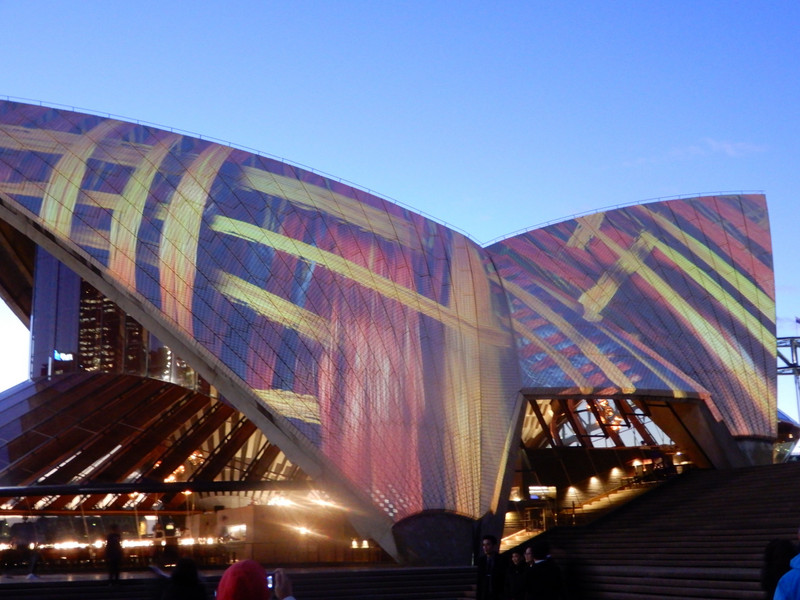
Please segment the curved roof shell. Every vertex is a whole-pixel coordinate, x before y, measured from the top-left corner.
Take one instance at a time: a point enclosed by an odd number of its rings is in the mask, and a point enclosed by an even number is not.
[[[170,345],[274,441],[290,459],[366,515],[375,539],[384,539],[394,522],[428,509],[444,509],[473,519],[496,508],[511,442],[508,434],[519,411],[517,366],[502,286],[480,247],[462,235],[385,200],[290,165],[211,142],[144,125],[39,106],[2,101],[0,111],[0,192],[4,218],[39,243]]]
[[[518,343],[524,388],[590,393],[703,397],[717,420],[723,420],[734,436],[774,438],[776,399],[775,292],[766,201],[763,195],[733,195],[671,200],[599,212],[521,234],[488,248],[509,295]]]

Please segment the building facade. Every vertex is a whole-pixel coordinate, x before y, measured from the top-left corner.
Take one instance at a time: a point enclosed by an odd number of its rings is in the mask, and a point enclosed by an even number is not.
[[[617,436],[622,421],[645,437],[642,413],[704,468],[767,462],[775,435],[776,407],[774,286],[766,201],[762,195],[735,195],[673,200],[593,214],[515,236],[485,248],[453,230],[384,199],[289,164],[205,140],[145,125],[60,109],[0,101],[0,217],[8,257],[0,277],[4,297],[23,321],[32,320],[32,378],[43,386],[70,372],[102,373],[171,383],[237,410],[257,434],[347,511],[352,526],[398,560],[432,562],[471,550],[475,532],[500,527],[521,441],[529,447],[593,446],[593,435],[625,445]],[[21,400],[5,399],[3,446],[2,485],[48,484],[47,469],[20,468]],[[114,481],[130,482],[143,477],[141,464],[113,472]],[[268,478],[264,464],[253,459],[247,478]],[[90,481],[97,475],[90,468],[63,479]],[[208,471],[206,477],[225,478],[221,471]]]

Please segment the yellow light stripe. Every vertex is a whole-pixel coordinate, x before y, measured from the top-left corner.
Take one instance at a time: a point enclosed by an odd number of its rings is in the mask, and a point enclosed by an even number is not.
[[[615,277],[606,271],[600,277],[592,287],[582,293],[579,298],[579,302],[583,307],[583,317],[588,321],[595,323],[600,322],[602,318],[601,312],[613,298],[619,288],[619,283]]]
[[[519,298],[523,303],[532,308],[557,328],[574,343],[575,343],[588,360],[597,365],[610,381],[620,389],[621,393],[632,393],[637,388],[630,380],[613,362],[606,358],[597,346],[577,331],[571,323],[554,311],[542,301],[537,298],[515,283],[506,281],[505,286],[508,292]]]
[[[585,310],[584,317],[590,321],[600,321],[602,311],[618,291],[622,273],[626,276],[639,271],[645,263],[646,256],[656,249],[661,251],[680,268],[683,274],[692,279],[713,298],[725,306],[731,316],[742,324],[748,331],[766,350],[771,352],[773,346],[770,342],[773,337],[771,331],[762,325],[757,318],[746,310],[741,305],[701,268],[674,249],[665,244],[648,232],[643,232],[623,257],[619,258],[612,268],[606,271],[594,286],[581,295],[580,300]],[[720,258],[721,264],[728,265]]]
[[[715,271],[730,283],[732,287],[740,291],[744,297],[748,298],[764,315],[774,321],[774,312],[775,302],[753,282],[747,278],[739,277],[736,269],[724,258],[720,256],[707,246],[688,234],[668,219],[651,211],[646,212],[676,239],[682,239],[689,250],[707,264],[714,266]],[[666,244],[659,243],[662,248],[670,248]]]
[[[287,390],[267,389],[258,389],[254,390],[258,397],[272,407],[275,412],[287,418],[297,419],[313,425],[320,425],[321,421],[319,407],[319,401],[315,396],[295,393]]]
[[[328,214],[342,221],[353,224],[385,239],[398,242],[403,246],[420,249],[420,241],[417,233],[408,221],[393,217],[386,212],[332,191],[292,178],[272,173],[252,167],[242,167],[245,177],[243,184],[263,193],[285,198],[293,203]]]
[[[418,250],[422,247],[419,235],[411,223],[389,213],[323,187],[317,186],[294,178],[272,173],[255,167],[243,166],[241,185],[260,192],[285,198],[293,203],[309,208],[363,228],[385,239],[395,241],[406,247]],[[45,136],[41,130],[33,130],[23,127],[8,126],[0,130],[0,146],[12,149],[58,154],[63,153],[64,148],[82,142],[84,135],[48,131]],[[151,152],[151,147],[142,144],[124,143],[115,140],[101,140],[100,144],[115,164],[140,167],[142,155]]]
[[[706,347],[712,355],[716,355],[729,365],[741,361],[747,363],[749,373],[741,373],[739,369],[733,369],[734,376],[746,390],[750,390],[753,398],[771,398],[768,383],[750,375],[756,371],[749,356],[744,355],[740,348],[734,348],[723,335],[659,276],[642,261],[620,246],[602,231],[597,231],[596,235],[608,248],[616,254],[623,263],[633,261],[634,264],[626,266],[630,273],[634,272],[662,296],[677,318],[684,321],[695,332],[698,343]]]
[[[345,277],[386,297],[396,301],[438,321],[451,328],[460,329],[463,334],[477,335],[478,329],[474,312],[463,317],[450,309],[428,298],[337,255],[300,241],[251,224],[217,215],[209,226],[215,231],[256,242],[301,259],[318,264],[333,272]],[[498,329],[482,327],[480,331],[482,341],[494,345],[507,345],[508,335]]]
[[[605,217],[605,213],[597,213],[576,219],[577,224],[575,229],[570,236],[566,244],[567,247],[573,247],[585,250],[587,245],[594,235],[594,231],[600,227]]]
[[[34,129],[20,126],[4,125],[0,130],[0,146],[17,151],[29,151],[53,154],[62,154],[65,148],[75,145],[85,134],[75,134],[50,130]]]
[[[106,232],[88,228],[82,228],[71,233],[70,240],[80,247],[87,249],[96,249],[102,251],[107,251],[109,247],[108,236]]]
[[[102,122],[92,130],[77,138],[75,143],[68,147],[59,148],[62,155],[53,169],[45,190],[40,211],[40,218],[51,226],[56,234],[68,238],[70,234],[73,214],[80,192],[80,186],[87,168],[87,162],[94,152],[97,145],[96,139],[101,140],[121,124],[117,121],[109,120]]]
[[[25,180],[27,181],[10,183],[11,182],[0,182],[0,191],[1,191],[11,196],[26,196],[40,198],[43,196],[45,188],[45,183],[41,182],[33,182]]]
[[[192,298],[196,268],[196,257],[203,212],[211,185],[232,149],[212,144],[191,164],[182,178],[170,203],[164,220],[160,250],[160,279],[162,299],[162,311],[184,331],[193,335]]]
[[[328,320],[293,303],[230,274],[218,272],[214,283],[215,287],[220,293],[249,307],[272,321],[294,330],[306,337],[327,346],[331,339],[330,325]]]
[[[442,388],[443,418],[446,443],[444,447],[444,462],[447,471],[458,484],[452,489],[449,500],[458,512],[465,514],[474,514],[481,497],[481,457],[479,445],[474,443],[474,436],[484,428],[483,416],[480,410],[473,409],[482,405],[480,372],[478,368],[469,369],[469,365],[479,365],[480,356],[477,344],[473,343],[462,344],[456,332],[449,328],[445,333],[443,357],[444,366],[442,378],[446,383]]]
[[[65,148],[72,146],[77,143],[86,134],[76,134],[52,130],[33,129],[25,127],[5,125],[0,129],[0,147],[21,151],[37,152],[51,154],[62,154]],[[148,153],[151,149],[150,145],[126,141],[115,138],[106,138],[97,141],[97,148],[106,156],[104,160],[120,165],[136,167],[141,162],[142,156]]]
[[[765,349],[771,352],[774,350],[774,343],[769,343],[770,338],[774,342],[774,336],[756,317],[746,310],[723,288],[706,273],[683,255],[649,234],[642,234],[651,246],[659,249],[682,269],[686,275],[692,278],[697,284],[714,298],[728,308],[729,314],[743,325],[752,336],[760,342]],[[724,273],[717,271],[724,277]]]
[[[131,290],[136,290],[136,251],[139,230],[149,192],[153,181],[163,160],[168,156],[171,148],[180,138],[174,135],[163,140],[158,146],[151,147],[148,155],[143,157],[136,169],[129,179],[121,196],[115,204],[110,230],[110,245],[109,270],[114,273],[121,283]]]

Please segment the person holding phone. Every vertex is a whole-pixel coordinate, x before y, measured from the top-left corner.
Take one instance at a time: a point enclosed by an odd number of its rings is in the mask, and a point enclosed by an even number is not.
[[[216,596],[217,600],[270,600],[273,591],[268,587],[269,581],[265,570],[258,562],[250,559],[236,562],[226,569],[221,578],[218,586]]]
[[[293,593],[291,580],[283,569],[276,569],[274,573],[267,573],[263,567],[256,561],[248,559],[236,562],[225,570],[217,587],[216,600],[270,600],[273,595],[279,600],[296,600]]]

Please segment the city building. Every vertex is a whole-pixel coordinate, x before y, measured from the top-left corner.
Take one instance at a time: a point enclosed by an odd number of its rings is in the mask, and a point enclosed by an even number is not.
[[[251,537],[265,505],[278,505],[300,495],[342,515],[337,528],[349,546],[376,545],[397,561],[424,563],[468,561],[478,532],[500,532],[511,492],[524,497],[535,483],[559,497],[570,484],[611,468],[634,471],[641,457],[653,468],[687,464],[700,469],[771,463],[777,427],[774,282],[766,198],[759,194],[722,195],[654,202],[595,213],[536,229],[482,247],[461,233],[370,193],[281,161],[163,128],[57,108],[0,101],[0,294],[32,332],[31,380],[0,395],[0,492],[6,511],[191,510],[204,532],[221,524],[202,511],[250,510]]]

